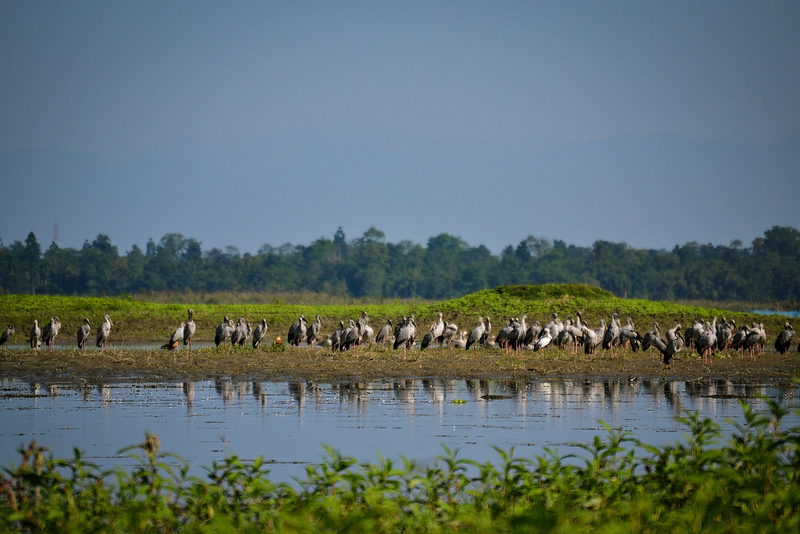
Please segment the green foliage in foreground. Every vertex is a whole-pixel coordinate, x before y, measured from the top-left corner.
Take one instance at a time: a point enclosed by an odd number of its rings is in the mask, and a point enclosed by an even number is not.
[[[600,318],[610,319],[611,313],[616,311],[623,317],[630,316],[642,332],[648,331],[654,320],[669,328],[680,322],[686,329],[694,319],[710,319],[714,316],[734,318],[739,326],[754,321],[763,321],[769,335],[782,330],[785,318],[777,315],[765,316],[636,299],[623,299],[596,287],[580,284],[547,284],[535,286],[527,285],[502,286],[477,292],[457,299],[438,302],[396,302],[378,304],[326,305],[288,304],[282,301],[240,304],[167,303],[151,302],[130,298],[0,295],[0,325],[11,323],[16,325],[19,337],[25,336],[36,318],[41,325],[54,315],[60,317],[65,334],[72,337],[87,316],[96,329],[107,312],[113,321],[112,339],[167,339],[178,324],[186,318],[186,309],[191,306],[198,326],[197,339],[213,340],[215,329],[224,316],[248,318],[253,325],[266,317],[269,327],[268,336],[285,335],[290,324],[302,314],[311,319],[318,313],[324,318],[323,334],[332,333],[339,325],[339,321],[358,317],[362,310],[367,311],[376,330],[389,318],[394,322],[402,315],[415,315],[420,331],[425,332],[438,313],[443,313],[445,320],[458,324],[461,329],[469,330],[475,326],[479,316],[490,316],[498,331],[509,317],[527,315],[529,324],[536,320],[548,320],[553,312],[566,319],[580,311],[591,326],[597,326]]]
[[[376,463],[360,463],[331,449],[322,464],[308,467],[305,478],[294,485],[272,483],[263,460],[242,461],[233,456],[208,468],[208,481],[188,477],[188,465],[159,450],[158,438],[149,434],[144,444],[127,448],[140,462],[128,472],[118,469],[109,474],[84,461],[76,448],[73,459],[55,459],[33,444],[21,451],[22,464],[5,469],[0,488],[0,529],[57,532],[231,532],[254,531],[322,532],[585,532],[589,529],[602,532],[800,532],[800,427],[781,429],[781,420],[790,411],[769,400],[770,414],[756,413],[742,401],[745,421],[723,445],[717,424],[692,412],[679,419],[687,426],[686,440],[658,448],[642,444],[627,432],[607,427],[607,437],[583,446],[587,454],[582,457],[561,457],[555,452],[529,460],[498,449],[500,458],[496,465],[471,462],[448,450],[430,467],[403,458],[401,466],[381,457]],[[641,457],[631,449],[634,444],[643,451]],[[106,482],[113,473],[116,482]]]

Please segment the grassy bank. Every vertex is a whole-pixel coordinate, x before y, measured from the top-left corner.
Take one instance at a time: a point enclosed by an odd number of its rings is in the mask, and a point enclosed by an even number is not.
[[[340,321],[358,317],[362,310],[368,311],[376,332],[389,318],[394,322],[402,315],[415,315],[422,335],[441,311],[446,321],[457,323],[461,329],[469,331],[476,325],[479,316],[491,316],[496,333],[510,316],[527,315],[529,324],[535,320],[546,321],[554,311],[564,318],[573,317],[580,311],[593,328],[602,317],[608,320],[614,310],[623,317],[630,316],[643,334],[656,321],[669,328],[679,321],[686,328],[695,319],[711,319],[715,316],[733,318],[739,325],[762,320],[772,340],[782,328],[785,319],[779,316],[766,316],[702,307],[632,299],[622,299],[593,286],[567,285],[504,286],[441,302],[403,302],[331,304],[305,304],[300,300],[292,302],[268,294],[260,304],[257,294],[240,295],[242,302],[233,303],[237,298],[235,294],[225,294],[224,303],[208,303],[215,298],[199,294],[194,302],[189,294],[174,295],[173,302],[164,302],[164,296],[153,297],[156,302],[144,300],[140,297],[112,298],[11,295],[0,295],[0,324],[14,323],[20,337],[26,337],[34,319],[44,322],[57,315],[62,320],[64,336],[74,337],[84,317],[88,317],[95,327],[101,323],[103,314],[109,314],[114,324],[112,339],[166,340],[178,324],[186,318],[186,308],[193,307],[198,328],[197,340],[213,340],[215,329],[225,315],[234,318],[245,317],[254,325],[266,317],[269,327],[269,339],[274,339],[275,335],[285,336],[289,326],[301,314],[311,318],[320,313],[324,321],[323,334],[337,329]]]
[[[0,482],[0,529],[39,532],[244,532],[267,531],[298,532],[596,532],[798,532],[800,524],[800,427],[784,428],[780,423],[789,411],[770,400],[770,413],[755,413],[743,402],[745,421],[724,444],[717,423],[688,412],[682,419],[687,429],[684,440],[658,448],[641,443],[626,431],[608,428],[607,435],[582,446],[587,453],[581,458],[560,457],[556,451],[537,458],[516,458],[512,451],[499,450],[497,463],[476,463],[448,450],[432,464],[420,465],[408,458],[399,463],[380,457],[376,463],[361,463],[332,449],[322,464],[309,466],[297,484],[275,484],[270,479],[268,466],[260,459],[244,462],[233,456],[209,466],[205,480],[187,477],[188,468],[179,458],[161,452],[157,436],[147,436],[144,443],[121,451],[138,459],[135,468],[105,472],[82,458],[78,449],[72,458],[55,459],[34,443],[21,451],[20,465],[6,468]]]

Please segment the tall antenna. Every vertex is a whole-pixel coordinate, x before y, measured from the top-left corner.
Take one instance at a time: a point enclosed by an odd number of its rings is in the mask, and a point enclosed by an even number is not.
[[[54,237],[53,241],[58,248],[59,246],[58,226],[57,222],[55,223],[54,224]]]

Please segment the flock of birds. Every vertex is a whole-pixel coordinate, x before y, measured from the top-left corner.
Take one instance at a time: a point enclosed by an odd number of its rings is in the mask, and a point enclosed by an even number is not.
[[[29,330],[28,344],[35,353],[43,343],[50,352],[55,351],[55,340],[62,327],[60,317],[53,317],[40,328],[38,320],[34,320],[33,327]],[[96,338],[96,346],[103,349],[107,347],[113,323],[108,315],[104,315],[103,321],[97,331]],[[84,318],[82,323],[77,332],[77,344],[82,353],[85,353],[86,345],[91,333],[91,324],[88,318]],[[10,323],[0,335],[0,346],[4,345],[16,332],[14,325]]]
[[[767,336],[762,322],[737,327],[736,323],[723,317],[721,322],[698,320],[684,330],[677,324],[663,333],[658,322],[642,336],[629,317],[623,325],[616,311],[607,323],[603,318],[593,330],[578,312],[575,319],[561,320],[555,312],[545,325],[537,321],[527,325],[528,316],[509,318],[507,323],[493,338],[490,317],[480,317],[477,325],[469,333],[451,322],[445,321],[441,312],[420,341],[421,351],[431,347],[445,347],[477,351],[478,346],[496,347],[519,356],[522,350],[540,351],[553,347],[571,350],[574,355],[582,345],[585,354],[593,358],[598,346],[609,352],[611,358],[615,358],[614,348],[631,348],[634,352],[656,349],[663,357],[663,363],[674,367],[675,355],[685,348],[696,350],[705,363],[709,363],[712,352],[730,349],[738,350],[742,358],[746,349],[751,361],[764,352]],[[415,345],[419,330],[414,316],[403,317],[395,324],[390,320],[375,334],[365,310],[357,320],[340,321],[338,329],[322,338],[323,319],[319,314],[311,324],[302,315],[290,326],[286,341],[291,346],[299,347],[303,342],[313,349],[318,343],[332,350],[346,351],[374,343],[383,346],[391,343],[394,350],[403,349],[404,360],[408,351]],[[215,346],[230,342],[233,346],[244,347],[250,338],[253,348],[260,349],[268,329],[266,318],[253,330],[248,320],[241,316],[235,323],[226,316],[215,331]],[[62,326],[59,317],[54,317],[40,329],[37,319],[28,334],[30,346],[35,353],[42,343],[52,352],[55,340]],[[188,309],[187,320],[180,323],[162,349],[178,350],[181,342],[191,351],[193,339],[197,330],[192,309]],[[788,321],[776,338],[775,349],[785,357],[793,341],[795,331]],[[97,347],[106,348],[113,323],[106,314],[96,334]],[[77,332],[77,346],[83,354],[93,326],[86,317]],[[0,347],[16,332],[13,325],[9,325],[0,336]],[[278,336],[274,343],[283,344]]]

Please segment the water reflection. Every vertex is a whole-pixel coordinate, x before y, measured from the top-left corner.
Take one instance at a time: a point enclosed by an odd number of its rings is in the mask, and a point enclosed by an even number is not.
[[[221,377],[216,380],[167,384],[116,383],[50,383],[1,380],[3,423],[0,433],[0,466],[17,460],[14,449],[32,439],[51,447],[57,456],[70,456],[73,445],[86,450],[88,458],[108,467],[119,462],[115,451],[140,441],[145,430],[159,434],[164,450],[179,454],[191,462],[194,474],[203,475],[202,467],[232,452],[245,459],[261,456],[273,463],[276,476],[284,481],[303,473],[302,464],[321,461],[324,443],[363,460],[374,460],[376,451],[387,457],[403,456],[425,461],[440,455],[442,443],[471,459],[489,461],[498,459],[492,445],[505,449],[517,447],[516,455],[532,457],[547,448],[562,447],[562,454],[575,452],[572,442],[587,443],[604,431],[598,421],[625,428],[647,443],[658,444],[678,439],[685,430],[674,418],[685,410],[696,410],[722,424],[727,419],[742,422],[739,399],[746,398],[758,409],[765,409],[759,395],[787,404],[795,401],[795,388],[778,389],[755,383],[720,380],[671,381],[631,379],[597,381],[576,379],[555,381],[419,379],[322,383],[310,381],[262,382]]]

